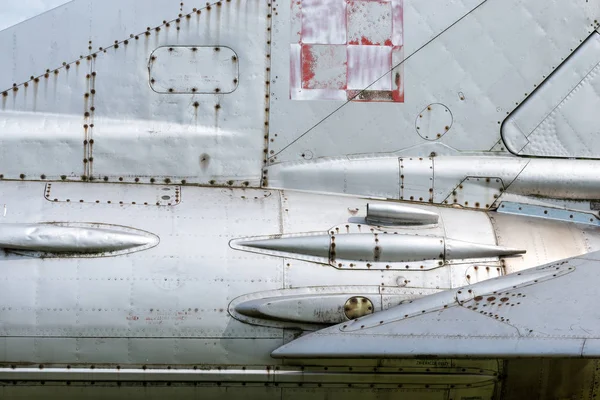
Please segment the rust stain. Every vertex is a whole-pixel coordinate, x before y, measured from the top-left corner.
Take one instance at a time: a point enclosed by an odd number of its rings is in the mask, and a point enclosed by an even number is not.
[[[314,69],[315,67],[315,60],[313,55],[308,46],[302,46],[301,51],[301,56],[302,76],[303,86],[305,86],[303,82],[308,82],[314,79],[315,75]]]

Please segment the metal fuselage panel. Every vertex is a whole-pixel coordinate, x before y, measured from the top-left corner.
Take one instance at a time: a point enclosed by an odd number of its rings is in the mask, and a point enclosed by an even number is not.
[[[53,183],[51,193],[61,193],[56,199],[47,196],[48,183],[2,181],[1,186],[2,223],[11,224],[43,223],[100,224],[132,228],[154,234],[161,240],[155,247],[116,256],[43,257],[6,251],[0,261],[0,380],[13,386],[1,388],[8,397],[21,393],[36,394],[41,381],[60,385],[43,392],[60,396],[81,393],[93,382],[104,387],[101,392],[116,395],[116,381],[132,389],[133,382],[150,382],[181,386],[181,396],[222,396],[221,384],[230,389],[229,396],[256,391],[258,397],[277,394],[286,398],[300,398],[316,391],[323,396],[347,396],[347,385],[352,385],[352,395],[378,396],[398,390],[411,396],[422,393],[425,399],[467,396],[493,397],[499,389],[503,363],[496,360],[273,360],[270,352],[297,337],[300,331],[247,323],[233,318],[228,311],[232,300],[247,294],[297,288],[331,287],[366,287],[380,293],[382,303],[398,290],[426,293],[485,280],[503,273],[501,260],[487,263],[500,267],[478,269],[472,262],[443,265],[428,271],[394,268],[379,270],[335,268],[331,265],[233,249],[231,239],[308,232],[329,232],[363,224],[367,203],[378,203],[365,199],[272,190],[182,187],[174,203],[152,201],[166,193],[165,186],[145,186],[137,192],[134,185]],[[585,240],[581,228],[565,222],[528,223],[527,217],[495,214],[491,220],[487,212],[412,204],[416,207],[440,214],[438,225],[394,227],[403,234],[420,234],[491,245],[552,247],[556,232],[570,232],[571,241],[556,252],[545,251],[529,260],[519,255],[512,264],[517,270],[533,264],[597,249],[597,233],[589,231]],[[520,235],[497,234],[510,231],[511,226],[522,226]],[[60,388],[67,381],[76,385],[68,392]],[[98,202],[90,197],[90,185],[98,196]],[[200,384],[202,389],[188,388]]]

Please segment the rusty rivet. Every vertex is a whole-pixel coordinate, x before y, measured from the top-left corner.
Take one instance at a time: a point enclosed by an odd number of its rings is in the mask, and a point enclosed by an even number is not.
[[[85,117],[89,117],[90,115],[90,113],[89,112],[85,112],[84,115]]]
[[[140,179],[137,177],[133,180],[136,182],[139,182]]]
[[[215,47],[214,50],[214,51],[218,51],[216,52],[220,51],[220,48],[219,47]]]
[[[66,180],[67,176],[65,175],[61,175],[61,179],[64,180]]]
[[[173,94],[174,90],[173,88],[169,88],[168,90],[171,94],[172,92]]]
[[[96,91],[95,89],[91,89],[90,93],[93,95],[97,92]]]
[[[2,93],[3,97],[7,97],[8,95],[8,94],[6,91]]]
[[[20,174],[20,178],[23,179],[25,179],[26,175],[25,177],[25,174]]]
[[[199,108],[199,102],[197,101],[193,103],[193,106],[197,108],[198,106]]]
[[[43,180],[46,179],[46,175],[43,174],[39,177]]]
[[[216,108],[217,110],[221,108],[220,104],[216,104],[215,106],[215,110]]]
[[[34,77],[34,82],[38,83],[39,82],[39,78],[37,76],[35,79]]]
[[[155,79],[153,78],[149,81],[153,84],[155,83]]]
[[[161,31],[160,30],[160,27],[156,27],[155,30],[157,32]]]
[[[171,182],[170,178],[165,178],[164,181],[166,184],[170,184]]]

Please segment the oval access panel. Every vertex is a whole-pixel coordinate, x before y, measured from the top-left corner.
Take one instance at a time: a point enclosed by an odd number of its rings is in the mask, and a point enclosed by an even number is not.
[[[231,93],[237,88],[239,80],[238,55],[230,48],[221,46],[166,46],[155,49],[152,53],[149,60],[150,84],[153,90],[160,93],[173,94],[181,93],[190,94],[200,94]]]

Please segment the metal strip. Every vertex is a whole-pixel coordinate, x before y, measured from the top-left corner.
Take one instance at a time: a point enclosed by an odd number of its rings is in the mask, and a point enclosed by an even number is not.
[[[562,221],[595,226],[600,226],[600,220],[595,214],[569,210],[519,203],[505,201],[499,204],[497,211],[499,213],[517,215],[553,220]]]

